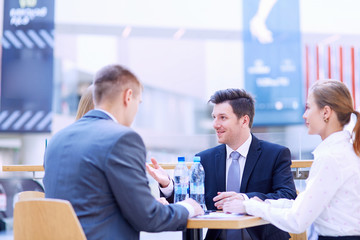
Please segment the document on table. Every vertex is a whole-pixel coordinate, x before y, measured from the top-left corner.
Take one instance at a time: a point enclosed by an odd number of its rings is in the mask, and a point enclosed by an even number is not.
[[[208,214],[203,215],[195,217],[198,218],[229,218],[236,217],[244,215],[244,214],[231,213],[217,212],[211,212]]]

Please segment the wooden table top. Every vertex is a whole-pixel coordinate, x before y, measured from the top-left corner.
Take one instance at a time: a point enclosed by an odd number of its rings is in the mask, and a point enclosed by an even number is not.
[[[2,167],[2,171],[12,172],[15,171],[35,172],[40,171],[44,171],[44,169],[43,165],[3,165]]]
[[[259,217],[252,216],[246,215],[241,215],[237,216],[235,215],[227,218],[210,217],[208,218],[203,218],[199,217],[191,218],[188,220],[187,227],[193,229],[198,228],[221,229],[239,229],[257,226],[266,224],[270,223],[266,221]]]
[[[312,166],[313,160],[292,160],[291,168],[308,168]],[[176,165],[176,163],[159,163],[160,166],[164,169],[174,169]],[[186,162],[187,167],[190,169],[193,163],[191,162]],[[152,164],[149,165],[153,166]]]
[[[312,166],[313,160],[292,160],[291,168],[308,168]]]
[[[2,167],[2,171],[8,171],[6,172],[17,171],[24,171],[31,172],[44,171],[44,169],[43,165],[5,165],[3,166]],[[307,168],[312,166],[313,160],[292,160],[292,163],[291,168]],[[176,165],[176,163],[160,163],[159,165],[164,169],[174,169]],[[185,162],[189,169],[190,168],[192,164],[191,162]]]

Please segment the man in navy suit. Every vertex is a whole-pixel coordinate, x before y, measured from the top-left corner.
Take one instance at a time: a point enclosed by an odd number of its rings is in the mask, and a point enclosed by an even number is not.
[[[130,128],[136,114],[138,106],[141,101],[142,85],[130,71],[118,65],[111,65],[103,68],[96,74],[94,82],[94,96],[95,110],[90,111],[81,119],[53,136],[46,150],[45,159],[45,172],[44,181],[46,198],[57,198],[69,200],[73,206],[88,239],[114,239],[135,240],[139,239],[139,231],[145,231],[151,232],[185,230],[188,217],[204,213],[200,206],[194,201],[185,200],[179,204],[163,205],[152,196],[148,183],[145,167],[146,152],[144,144],[140,136]]]
[[[224,202],[231,198],[250,198],[256,196],[262,199],[275,199],[282,198],[295,199],[296,191],[290,167],[291,163],[291,158],[289,149],[279,145],[260,140],[250,133],[255,112],[253,98],[243,90],[237,89],[218,90],[208,101],[214,104],[212,115],[213,119],[213,127],[216,132],[220,145],[197,154],[200,158],[205,171],[205,200],[208,210],[222,209]],[[244,231],[235,232],[235,237],[227,235],[232,231],[209,229],[206,236],[206,240],[215,239],[229,240],[238,239],[269,240],[276,240],[289,239],[290,235],[270,224],[251,228]],[[157,163],[153,158],[154,169],[147,165],[148,172],[160,183],[161,195],[166,197],[169,202],[173,202],[173,183],[163,169]],[[233,160],[232,151],[237,151],[238,157]],[[231,181],[232,190],[235,183],[235,190],[229,191]]]

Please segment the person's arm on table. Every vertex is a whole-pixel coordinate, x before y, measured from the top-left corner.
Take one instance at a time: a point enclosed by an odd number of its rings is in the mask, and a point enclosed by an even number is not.
[[[246,194],[239,193],[233,192],[218,192],[218,195],[213,198],[213,199],[215,203],[214,205],[220,210],[223,209],[224,204],[229,201],[237,199],[242,201],[245,200],[249,199]]]
[[[290,152],[288,148],[284,148],[279,151],[276,160],[276,164],[274,168],[275,169],[272,175],[273,189],[270,193],[252,192],[245,193],[225,192],[219,192],[217,196],[214,197],[215,206],[219,209],[223,209],[224,202],[236,199],[243,200],[247,200],[255,196],[263,200],[268,199],[274,199],[285,198],[294,199],[296,196],[296,192],[291,171],[290,167],[291,161]]]
[[[105,173],[107,177],[115,198],[124,217],[136,230],[143,231],[154,232],[172,230],[183,230],[186,228],[187,220],[189,216],[189,212],[185,207],[178,204],[163,205],[156,200],[151,194],[146,175],[145,164],[145,155],[146,157],[145,147],[139,135],[130,131],[121,136],[118,141],[114,146],[109,154],[108,161],[106,162]],[[194,207],[194,215],[204,214],[201,208],[196,202],[188,201],[188,203]]]
[[[310,177],[305,190],[294,200],[287,200],[283,199],[277,200],[267,200],[263,202],[259,202],[253,198],[249,200],[241,202],[237,200],[231,201],[225,204],[224,209],[229,212],[236,212],[240,210],[244,210],[249,214],[263,218],[282,230],[294,233],[303,233],[315,220],[327,206],[336,192],[345,180],[340,178],[337,181],[335,177],[338,173],[336,169],[342,167],[337,165],[335,161],[330,160],[332,156],[326,156],[326,158],[321,161],[322,166],[317,166],[318,170]]]

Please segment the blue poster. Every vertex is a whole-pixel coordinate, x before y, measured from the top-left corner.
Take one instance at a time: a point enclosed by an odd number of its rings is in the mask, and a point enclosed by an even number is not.
[[[299,0],[243,0],[243,22],[244,58],[245,89],[254,95],[256,103],[255,106],[256,111],[254,121],[254,125],[258,126],[267,125],[285,125],[303,123],[302,116],[304,109],[303,91],[301,63],[301,44],[299,20]]]
[[[2,43],[1,70],[1,89],[0,112],[0,132],[49,132],[51,127],[52,115],[53,63],[54,25],[54,0],[4,0],[4,13]]]

